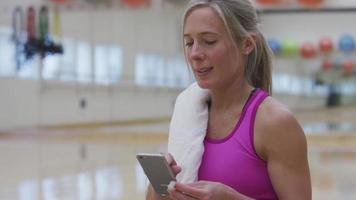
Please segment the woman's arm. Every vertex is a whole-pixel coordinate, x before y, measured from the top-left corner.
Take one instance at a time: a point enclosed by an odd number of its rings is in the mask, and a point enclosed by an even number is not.
[[[176,183],[175,189],[169,191],[170,197],[175,200],[195,200],[199,199],[204,200],[253,200],[253,199],[242,194],[236,191],[232,188],[228,186],[221,183],[216,182],[204,181],[199,181],[194,183],[186,184]]]
[[[258,155],[267,162],[268,172],[273,186],[279,198],[283,200],[288,199],[304,199],[308,200],[312,198],[310,175],[307,154],[307,142],[303,131],[296,119],[293,116],[284,106],[271,98],[268,98],[260,107],[256,116],[254,138],[255,149]]]

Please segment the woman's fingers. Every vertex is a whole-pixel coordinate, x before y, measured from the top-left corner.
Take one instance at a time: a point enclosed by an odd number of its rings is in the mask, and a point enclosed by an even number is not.
[[[180,171],[181,173],[181,169],[182,170],[180,166],[176,165],[175,166],[171,166],[172,171],[175,175],[179,173]]]
[[[165,156],[166,159],[168,164],[171,166],[172,165],[176,165],[177,164],[173,157],[170,153],[167,153]]]
[[[196,200],[196,198],[190,196],[179,191],[175,190],[170,190],[168,191],[170,195],[170,197],[174,200]]]
[[[167,162],[171,168],[174,175],[177,175],[180,171],[181,173],[181,167],[177,165],[177,164],[173,157],[170,153],[167,153],[165,156],[165,157],[167,161]]]
[[[175,185],[175,189],[180,192],[196,198],[199,199],[205,195],[204,190],[200,189],[202,188],[195,187],[191,185],[182,184],[180,183],[176,183]]]

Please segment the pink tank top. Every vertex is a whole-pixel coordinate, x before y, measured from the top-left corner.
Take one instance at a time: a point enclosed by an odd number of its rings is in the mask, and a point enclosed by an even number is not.
[[[232,132],[225,138],[217,140],[206,137],[204,141],[204,153],[199,171],[198,178],[200,180],[219,182],[229,186],[233,188],[237,191],[247,196],[257,199],[278,199],[270,180],[267,169],[267,163],[259,157],[256,153],[253,142],[254,124],[257,110],[262,101],[269,95],[261,89],[256,89],[250,96],[243,108],[240,118]]]

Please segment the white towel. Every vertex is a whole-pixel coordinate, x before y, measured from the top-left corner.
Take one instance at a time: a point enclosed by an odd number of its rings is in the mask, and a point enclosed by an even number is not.
[[[202,89],[199,87],[197,83],[193,83],[177,97],[173,114],[170,125],[168,145],[168,152],[172,154],[178,164],[182,167],[182,171],[178,174],[177,179],[178,182],[189,183],[197,181],[198,176],[198,172],[200,165],[202,156],[204,151],[204,147],[203,143],[207,128],[208,118],[208,107],[207,102],[210,96],[208,90]]]

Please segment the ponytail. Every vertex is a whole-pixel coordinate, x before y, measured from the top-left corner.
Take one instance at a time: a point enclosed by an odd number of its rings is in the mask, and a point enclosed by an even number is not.
[[[245,73],[247,80],[252,86],[256,88],[260,88],[266,91],[272,96],[272,80],[271,76],[272,70],[271,51],[268,46],[264,37],[259,31],[257,31],[255,43],[255,50],[251,52],[248,58]]]

